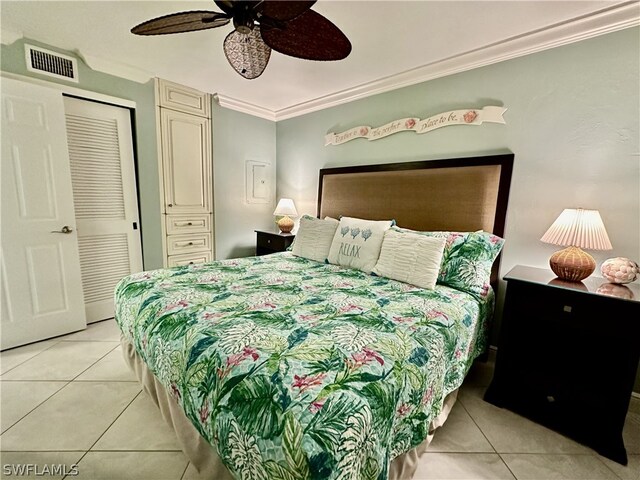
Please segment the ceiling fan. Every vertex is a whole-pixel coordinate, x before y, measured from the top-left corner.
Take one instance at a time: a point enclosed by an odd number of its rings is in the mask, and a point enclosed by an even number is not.
[[[259,77],[266,68],[272,49],[283,54],[303,59],[325,61],[345,59],[351,51],[351,43],[341,30],[326,18],[311,9],[316,0],[299,1],[295,0],[213,0],[223,12],[209,11],[190,11],[171,14],[146,21],[132,28],[131,32],[137,35],[160,35],[196,31],[224,26],[232,20],[235,28],[224,40],[223,47],[227,59],[236,72],[245,78],[252,79]]]

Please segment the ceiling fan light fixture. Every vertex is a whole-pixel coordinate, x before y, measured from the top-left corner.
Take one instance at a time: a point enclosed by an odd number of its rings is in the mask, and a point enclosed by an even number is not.
[[[243,77],[247,79],[254,79],[260,76],[265,70],[270,58],[271,50],[262,40],[259,29],[253,29],[247,34],[240,33],[236,30],[232,31],[224,40],[223,48],[227,59],[232,68]]]
[[[233,24],[235,29],[238,33],[246,35],[250,33],[254,28],[254,22],[252,14],[249,10],[245,9],[246,10],[240,10],[233,18]]]

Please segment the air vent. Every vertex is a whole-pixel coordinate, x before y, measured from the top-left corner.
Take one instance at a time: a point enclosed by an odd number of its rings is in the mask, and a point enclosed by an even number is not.
[[[77,60],[72,57],[31,45],[25,44],[26,65],[29,71],[62,79],[69,81],[78,82]]]

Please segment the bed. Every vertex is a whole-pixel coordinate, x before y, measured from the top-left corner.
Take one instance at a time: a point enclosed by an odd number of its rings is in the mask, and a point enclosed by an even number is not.
[[[186,454],[202,474],[213,479],[410,479],[436,428],[444,422],[471,363],[486,349],[488,328],[493,310],[494,291],[478,296],[442,284],[430,290],[331,264],[316,262],[287,253],[222,261],[135,274],[122,280],[116,289],[116,319],[121,329],[124,357],[175,432]],[[468,232],[483,230],[502,237],[513,155],[503,155],[320,170],[317,216],[350,216],[373,219],[394,218],[399,226],[422,231],[442,230]],[[492,285],[497,281],[497,260],[493,265]]]

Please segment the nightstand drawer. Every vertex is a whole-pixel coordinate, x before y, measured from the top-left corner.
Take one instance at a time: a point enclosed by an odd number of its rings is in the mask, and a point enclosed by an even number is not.
[[[206,251],[211,251],[211,234],[207,233],[203,234],[177,235],[167,236],[167,250],[169,255],[173,255],[187,253]]]
[[[166,225],[167,235],[175,235],[197,233],[207,233],[211,231],[210,223],[211,215],[209,214],[202,214],[198,215],[177,215],[166,215]]]
[[[509,308],[513,308],[518,317],[529,319],[512,323],[515,330],[522,328],[542,330],[566,323],[583,330],[588,329],[595,329],[600,330],[602,326],[602,321],[609,313],[610,305],[606,298],[593,297],[572,291],[549,288],[544,286],[525,284],[513,281],[508,285],[509,297]],[[541,322],[545,324],[545,328],[540,328]]]
[[[270,235],[266,234],[258,233],[257,238],[257,246],[260,247],[275,251],[282,251],[286,249],[285,242],[285,238],[277,235]]]
[[[288,233],[279,233],[256,230],[257,237],[256,240],[256,256],[264,255],[279,252],[284,252],[293,242],[295,235]]]

